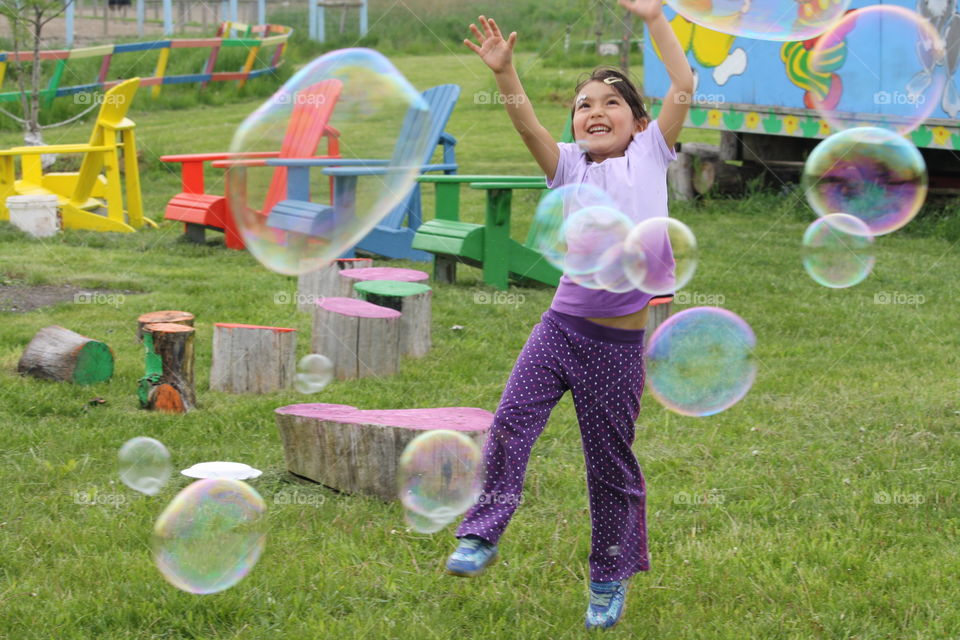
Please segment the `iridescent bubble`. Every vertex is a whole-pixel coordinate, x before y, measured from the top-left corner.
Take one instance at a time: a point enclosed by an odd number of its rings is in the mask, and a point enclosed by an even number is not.
[[[599,289],[601,285],[594,277],[597,273],[610,269],[619,270],[620,249],[632,226],[628,217],[616,209],[604,206],[591,206],[572,213],[563,226],[562,232],[566,243],[566,253],[563,264],[563,271],[570,279],[584,287]],[[616,273],[609,275],[607,280],[616,280]]]
[[[872,251],[874,241],[865,223],[858,218],[846,214],[838,213],[819,218],[808,227],[803,237],[803,265],[808,274],[819,284],[833,288],[844,288],[853,286],[863,281],[870,273],[875,261]]]
[[[645,355],[649,388],[657,400],[666,408],[686,416],[709,416],[727,409],[744,397],[752,385],[756,375],[756,364],[754,358],[755,337],[753,331],[742,318],[732,312],[715,307],[694,307],[675,314],[662,323],[650,338]]]
[[[118,453],[120,477],[123,483],[132,489],[147,495],[156,495],[170,478],[173,470],[169,452],[163,444],[155,439],[147,437],[136,437],[125,442]]]
[[[449,518],[443,518],[437,519],[422,515],[405,508],[405,521],[410,528],[420,533],[430,534],[438,532],[451,523],[456,516]]]
[[[240,581],[256,564],[264,548],[266,539],[266,505],[257,491],[242,481],[224,478],[208,478],[194,482],[179,492],[155,522],[153,534],[153,554],[156,565],[166,580],[179,589],[193,594],[208,594],[225,590]]]
[[[625,274],[637,289],[655,295],[663,295],[672,293],[686,285],[692,278],[698,264],[698,251],[696,239],[689,227],[677,219],[665,217],[658,217],[642,221],[631,230],[624,243],[623,262]]]
[[[246,155],[232,161],[228,177],[228,197],[234,220],[250,252],[266,267],[283,274],[296,275],[312,271],[330,263],[355,244],[408,195],[433,150],[431,146],[433,118],[426,101],[385,57],[374,50],[357,48],[331,51],[306,65],[240,125],[233,138],[231,152]],[[335,175],[348,169],[310,167],[308,183],[295,177],[307,169],[272,166],[262,158],[302,158],[339,156],[330,163],[349,168],[353,175]],[[290,198],[290,203],[276,206]]]
[[[468,509],[475,501],[480,492],[482,481],[481,465],[482,459],[480,450],[476,443],[464,434],[448,430],[432,430],[417,436],[405,448],[399,463],[398,480],[400,498],[404,506],[414,513],[436,522],[448,522]]]
[[[924,159],[915,146],[892,131],[875,127],[861,127],[839,132],[819,143],[807,158],[802,178],[802,183],[808,203],[820,217],[839,212],[850,214],[864,221],[873,236],[889,233],[906,225],[919,211],[926,197],[928,180]]]
[[[846,11],[851,0],[715,0],[711,1],[695,0],[667,0],[667,4],[690,21],[718,32],[755,39],[779,41],[795,41],[806,40],[821,33]]]
[[[546,193],[538,203],[529,235],[529,244],[555,266],[563,270],[567,247],[567,243],[563,231],[564,222],[574,213],[586,208],[600,206],[615,209],[615,204],[611,197],[602,189],[586,183],[562,185]]]
[[[942,68],[945,52],[943,40],[929,21],[911,10],[895,5],[872,5],[851,11],[834,23],[819,38],[809,52],[809,73],[820,82],[810,82],[813,105],[834,130],[841,130],[865,124],[872,124],[905,134],[917,128],[931,115],[941,99],[947,77]],[[864,101],[870,105],[865,114]]]
[[[328,357],[318,354],[310,354],[302,358],[298,363],[293,385],[297,391],[304,394],[316,393],[324,389],[334,378],[334,364]]]

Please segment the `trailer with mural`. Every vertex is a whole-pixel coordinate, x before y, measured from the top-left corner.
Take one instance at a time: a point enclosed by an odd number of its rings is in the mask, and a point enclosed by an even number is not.
[[[922,151],[930,171],[932,192],[960,190],[960,96],[955,79],[960,51],[960,15],[955,0],[896,0],[881,3],[852,0],[844,18],[878,4],[906,8],[926,18],[945,44],[940,56],[934,60],[917,45],[906,53],[887,33],[866,42],[856,39],[856,32],[831,37],[831,66],[825,67],[821,57],[812,65],[811,53],[817,45],[817,38],[804,41],[768,41],[724,34],[691,22],[668,7],[663,8],[694,70],[696,85],[686,126],[721,131],[720,160],[742,160],[743,165],[797,171],[811,149],[838,129],[815,108],[820,106],[859,124],[881,123],[895,113],[898,105],[924,99],[923,93],[936,79],[936,92],[926,91],[933,97],[925,107],[919,125],[904,133]],[[648,96],[665,96],[670,80],[662,64],[646,64],[643,92]],[[837,0],[797,0],[797,13],[821,10]],[[654,43],[647,36],[644,46],[644,60],[659,59]],[[648,98],[654,116],[662,104],[658,98]]]

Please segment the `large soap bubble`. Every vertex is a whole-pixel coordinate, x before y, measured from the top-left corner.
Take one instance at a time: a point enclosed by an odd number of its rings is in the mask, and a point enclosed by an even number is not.
[[[809,155],[804,167],[802,183],[808,203],[820,217],[839,212],[850,214],[865,222],[871,235],[883,235],[899,229],[912,220],[922,206],[927,193],[928,177],[923,157],[917,148],[901,136],[889,130],[876,127],[859,127],[837,133],[819,143]]]
[[[909,9],[893,5],[873,5],[852,11],[844,16],[819,37],[810,51],[809,66],[813,74],[831,79],[838,89],[811,92],[813,105],[834,130],[840,130],[867,124],[879,126],[904,134],[916,129],[929,117],[939,103],[947,78],[942,67],[945,54],[944,42],[929,21]],[[864,114],[864,102],[870,105]]]
[[[234,136],[230,152],[242,155],[229,161],[228,196],[233,217],[248,249],[265,267],[291,276],[306,273],[330,263],[361,240],[376,224],[408,196],[422,165],[429,159],[436,134],[428,103],[384,56],[373,50],[356,48],[329,52],[301,69],[240,125]],[[288,160],[315,157],[338,157],[327,161],[331,166],[349,167],[351,175],[336,175],[337,169],[313,166],[309,169],[298,167],[275,166]]]
[[[603,190],[588,183],[578,183],[560,186],[547,192],[538,203],[529,235],[531,244],[540,253],[552,264],[560,269],[564,268],[568,248],[566,236],[564,232],[564,223],[573,214],[590,207],[603,207],[616,210],[616,205],[612,198]]]
[[[482,455],[476,443],[464,434],[449,430],[431,430],[416,437],[407,445],[400,458],[398,483],[401,500],[405,508],[415,514],[413,518],[407,518],[419,530],[425,530],[421,524],[428,520],[437,523],[448,522],[468,509],[475,501],[482,485]]]
[[[698,251],[696,239],[689,227],[677,219],[665,217],[655,217],[641,222],[631,230],[625,241],[622,261],[625,274],[637,289],[655,295],[664,295],[672,293],[686,285],[692,278],[698,264]]]
[[[715,31],[754,39],[780,41],[798,41],[813,38],[825,30],[846,11],[851,0],[666,0],[669,6],[689,20]]]
[[[228,478],[208,478],[196,481],[178,493],[156,521],[153,534],[153,554],[156,565],[166,580],[181,590],[196,594],[209,594],[225,590],[240,581],[255,565],[264,549],[266,537],[266,505],[257,491],[242,481]]]

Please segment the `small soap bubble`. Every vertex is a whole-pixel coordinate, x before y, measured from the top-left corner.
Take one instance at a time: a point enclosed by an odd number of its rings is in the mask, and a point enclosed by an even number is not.
[[[844,288],[853,286],[861,282],[869,275],[875,262],[873,251],[873,239],[866,224],[858,218],[845,214],[839,213],[822,217],[812,223],[807,229],[803,238],[803,265],[808,274],[819,284],[833,288]]]
[[[464,434],[454,431],[441,429],[428,431],[414,438],[405,448],[400,458],[398,480],[400,499],[407,510],[436,522],[449,522],[472,506],[480,492],[482,481],[481,465],[482,455],[476,443]]]
[[[624,242],[623,262],[625,274],[637,289],[655,295],[670,294],[683,287],[692,279],[698,263],[698,251],[696,239],[689,227],[677,219],[665,217],[656,217],[644,221],[633,227]]]
[[[318,354],[310,354],[305,356],[298,362],[296,374],[294,380],[294,386],[297,391],[303,394],[312,394],[323,390],[334,379],[334,364],[328,357]]]
[[[130,488],[147,495],[156,495],[167,482],[171,476],[173,470],[169,452],[163,444],[155,439],[147,437],[137,437],[126,441],[119,451],[119,471],[122,482]]]

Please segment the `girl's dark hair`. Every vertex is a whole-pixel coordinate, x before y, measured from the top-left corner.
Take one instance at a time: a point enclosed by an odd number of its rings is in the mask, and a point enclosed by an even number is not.
[[[635,86],[627,76],[617,69],[612,67],[597,67],[587,78],[580,81],[576,87],[574,95],[577,96],[585,85],[594,81],[607,82],[624,100],[630,108],[635,120],[651,119],[643,103],[641,95]],[[573,130],[573,117],[576,107],[576,97],[571,109],[570,128],[571,138],[575,138]]]

